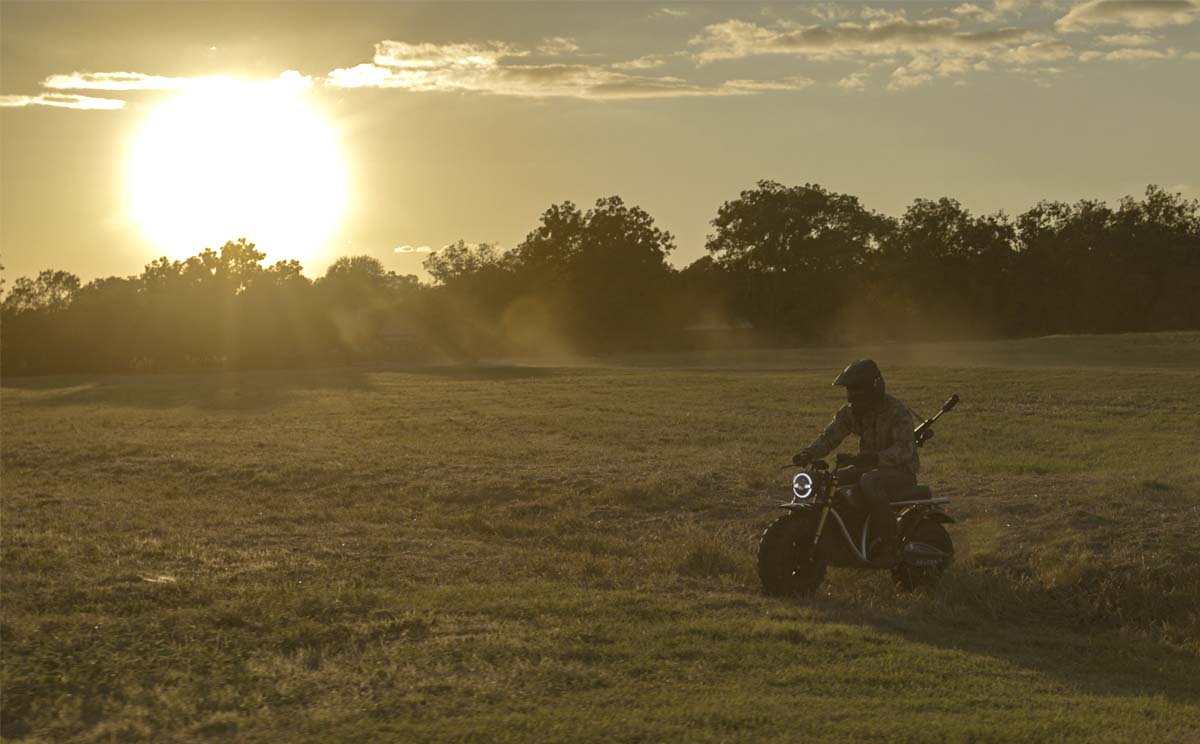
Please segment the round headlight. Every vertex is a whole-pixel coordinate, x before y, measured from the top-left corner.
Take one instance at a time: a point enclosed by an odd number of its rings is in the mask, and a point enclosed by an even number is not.
[[[811,476],[805,472],[800,472],[795,475],[792,482],[793,493],[795,498],[799,500],[803,500],[809,498],[813,492],[813,481]]]

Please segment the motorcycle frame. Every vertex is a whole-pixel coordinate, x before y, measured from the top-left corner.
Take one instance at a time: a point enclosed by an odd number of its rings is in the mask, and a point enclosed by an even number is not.
[[[833,493],[836,489],[835,483],[829,483],[820,498],[803,501],[793,501],[779,506],[789,511],[807,510],[820,507],[820,515],[812,543],[809,549],[808,561],[814,557],[830,515],[832,515],[837,524],[845,546],[860,564],[869,566],[870,562],[867,556],[867,538],[871,519],[869,513],[864,520],[858,545],[856,545],[844,520],[833,504]],[[927,499],[904,500],[889,503],[893,507],[902,507],[897,518],[902,519],[913,510],[935,512],[941,516],[936,521],[953,522],[951,518],[933,507],[949,503],[951,499],[944,497]],[[923,514],[918,517],[917,522],[930,517]],[[832,474],[826,474],[826,478],[832,479]]]

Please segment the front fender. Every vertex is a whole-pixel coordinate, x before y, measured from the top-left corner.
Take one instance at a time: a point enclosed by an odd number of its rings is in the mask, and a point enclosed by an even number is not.
[[[811,509],[816,505],[807,503],[790,502],[792,503],[780,503],[778,507],[794,513],[800,511],[806,511]]]

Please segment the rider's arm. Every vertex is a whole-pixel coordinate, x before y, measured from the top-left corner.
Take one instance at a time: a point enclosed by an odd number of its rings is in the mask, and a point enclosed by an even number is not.
[[[848,406],[844,406],[838,410],[833,419],[824,430],[805,450],[813,459],[823,458],[839,446],[842,441],[852,432],[851,425],[851,414]]]
[[[914,424],[911,412],[905,406],[896,406],[889,413],[890,446],[878,452],[878,465],[882,467],[907,467],[912,461],[915,454]]]

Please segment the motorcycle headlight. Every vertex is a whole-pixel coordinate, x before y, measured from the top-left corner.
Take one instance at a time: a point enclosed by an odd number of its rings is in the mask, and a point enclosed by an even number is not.
[[[805,500],[811,497],[813,493],[813,479],[807,472],[799,472],[794,477],[792,483],[792,488],[794,496],[796,500]]]

